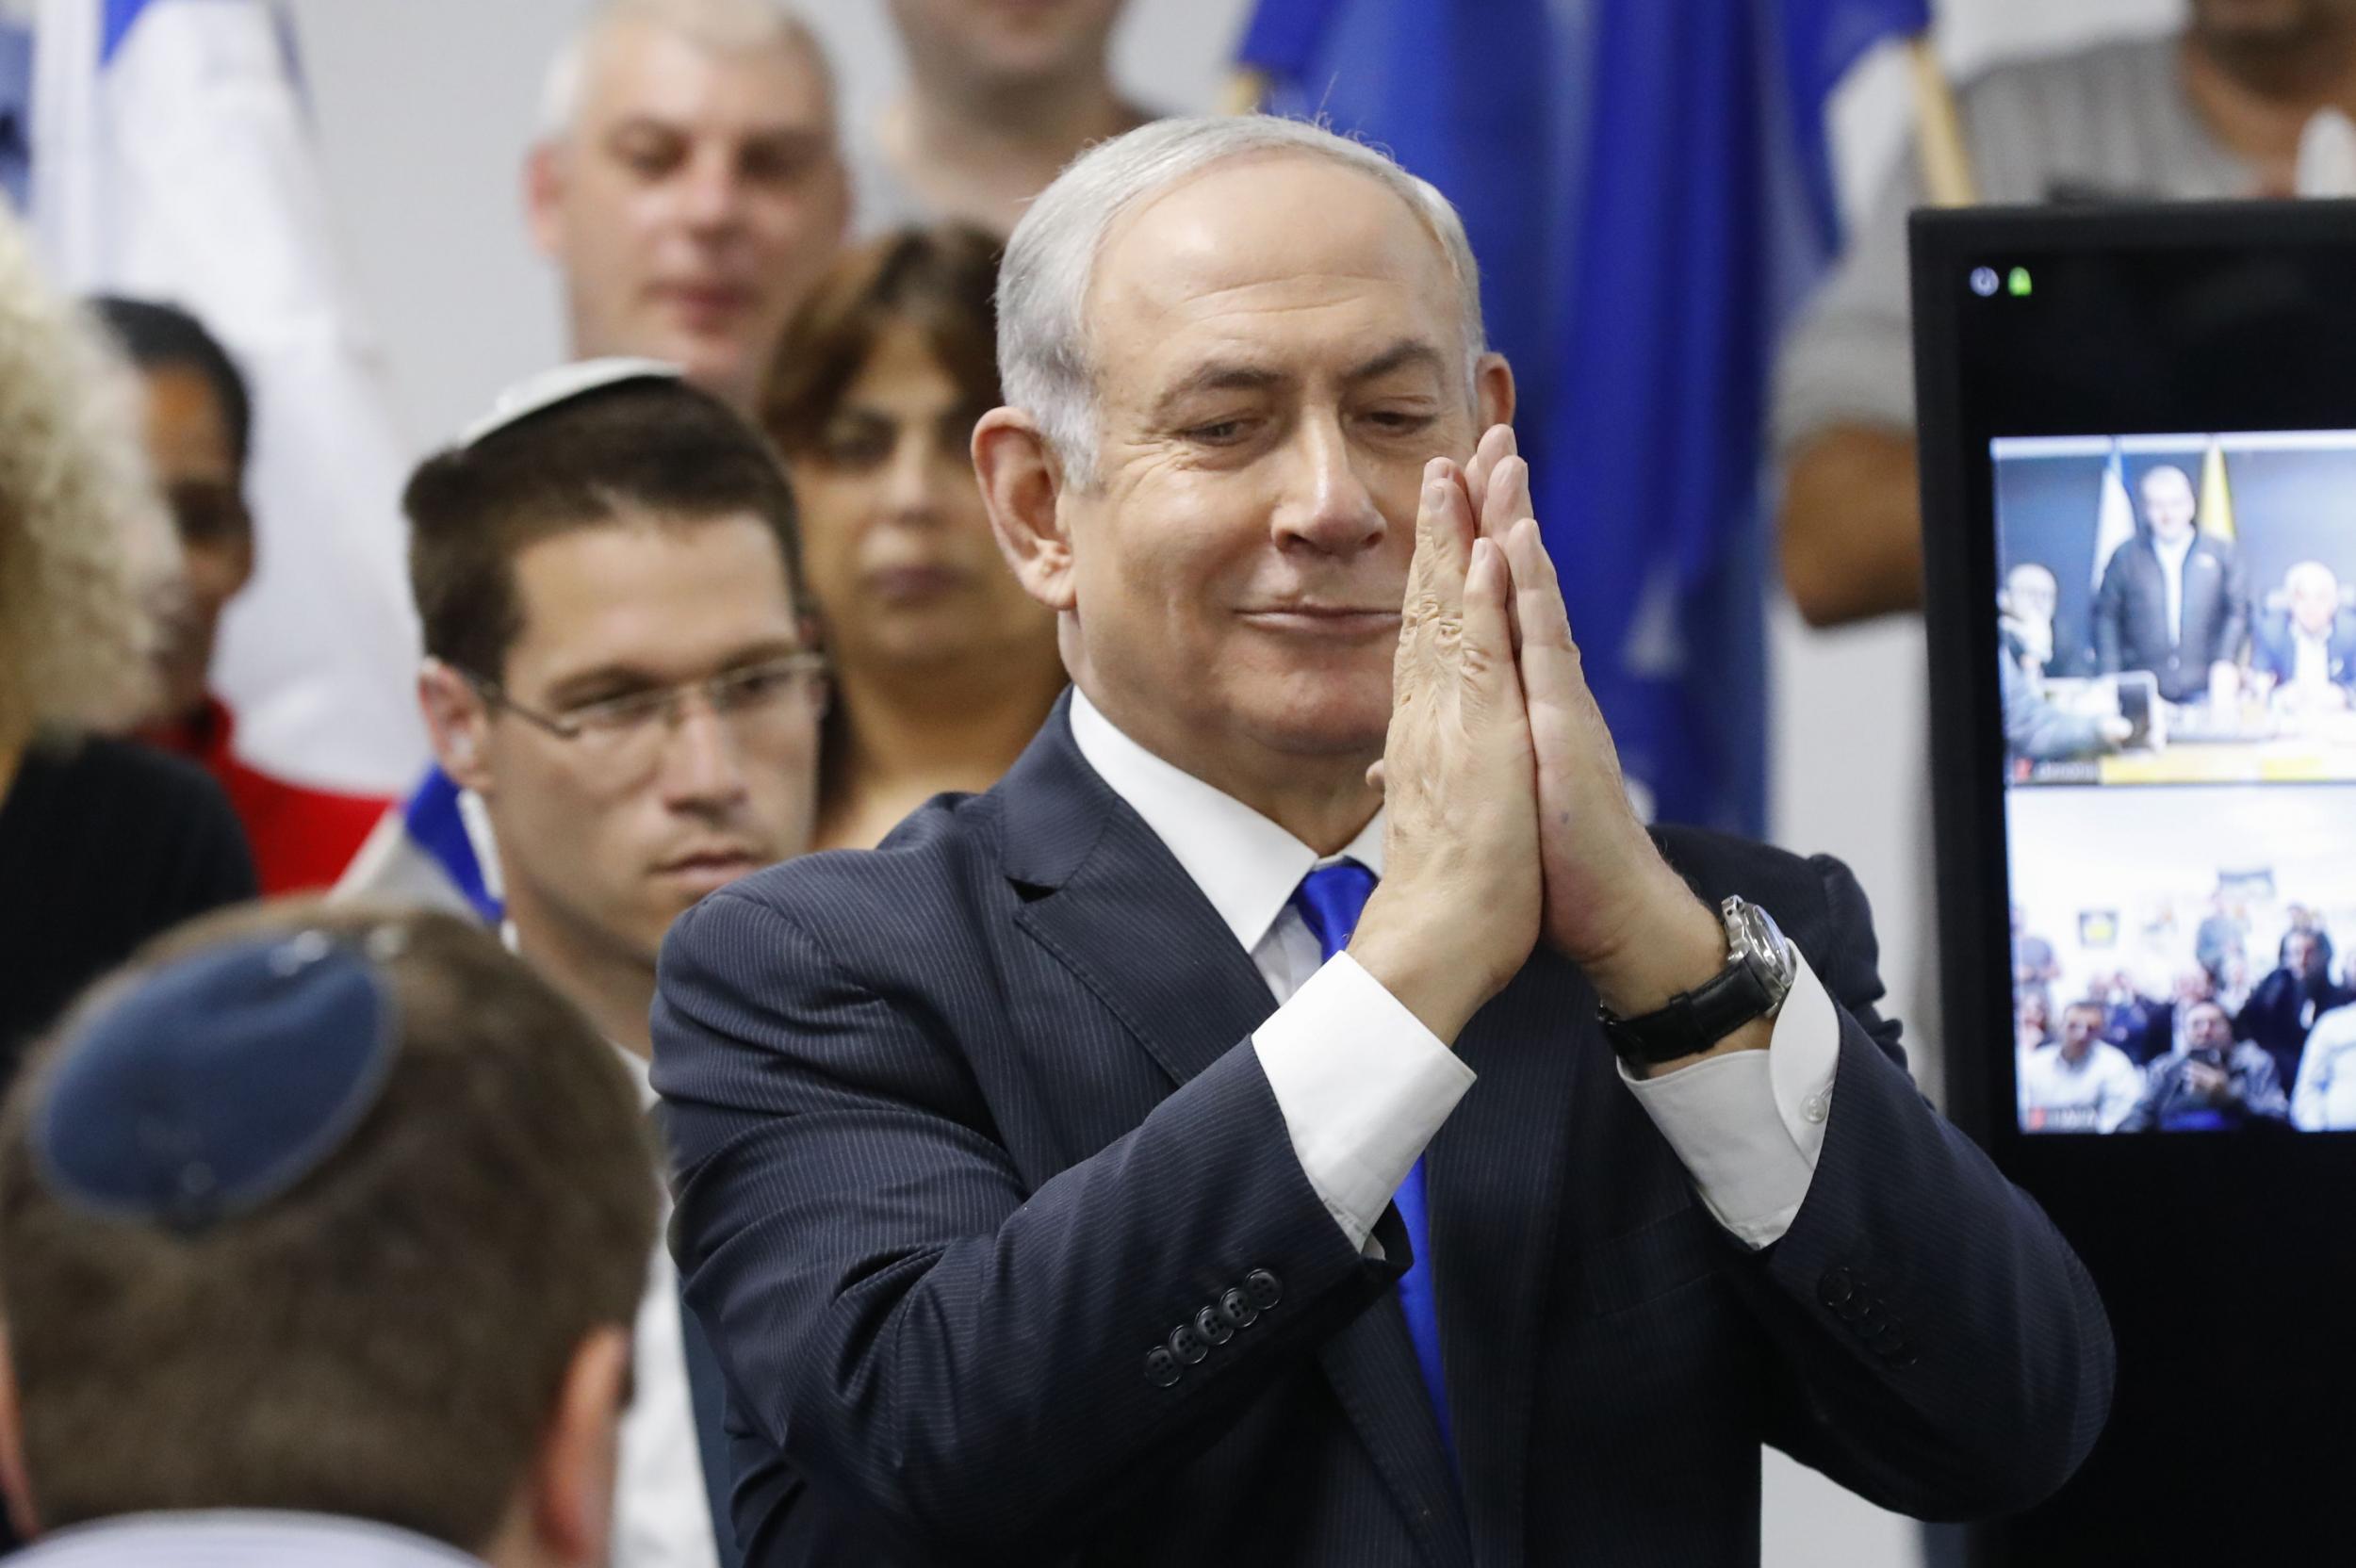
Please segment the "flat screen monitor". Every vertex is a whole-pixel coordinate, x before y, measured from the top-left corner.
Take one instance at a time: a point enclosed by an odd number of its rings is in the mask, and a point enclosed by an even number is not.
[[[2119,1335],[2121,1380],[2112,1427],[2078,1481],[2053,1503],[1996,1536],[1998,1561],[2179,1560],[2195,1546],[2254,1561],[2270,1550],[2356,1552],[2356,1536],[2332,1516],[2356,1444],[2356,205],[2317,203],[1920,213],[1911,240],[1949,1110],[2049,1212],[2092,1267]]]

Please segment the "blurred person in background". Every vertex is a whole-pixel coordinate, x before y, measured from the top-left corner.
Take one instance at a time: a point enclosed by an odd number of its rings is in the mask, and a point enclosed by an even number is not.
[[[2256,1044],[2234,1040],[2226,1012],[2213,1002],[2187,1008],[2183,1045],[2150,1068],[2143,1095],[2118,1130],[2124,1132],[2228,1131],[2249,1126],[2286,1126],[2289,1105],[2272,1057]]]
[[[2050,993],[2042,983],[2034,983],[2018,988],[2016,998],[2016,1052],[2023,1057],[2053,1043],[2052,1018],[2053,1009]]]
[[[2169,1000],[2151,1005],[2141,1036],[2127,1039],[2114,1039],[2140,1068],[2147,1065],[2180,1046],[2183,1021],[2192,1005],[2217,1001],[2217,982],[2207,970],[2197,962],[2179,968],[2171,978]]]
[[[256,884],[242,832],[219,786],[193,763],[107,734],[152,710],[156,700],[157,605],[181,568],[171,524],[143,470],[136,392],[90,331],[36,274],[22,230],[0,211],[0,1083],[13,1070],[21,1049],[90,977],[119,962],[146,939],[192,914],[252,896]]]
[[[1085,148],[1144,123],[1152,114],[1121,97],[1111,77],[1110,42],[1123,0],[1045,0],[1021,5],[977,5],[969,0],[890,0],[890,10],[908,65],[908,83],[854,144],[858,228],[866,235],[949,219],[977,225],[1001,237],[1010,232],[1025,204]]]
[[[216,916],[170,936],[97,989],[36,1057],[0,1117],[0,1277],[8,1376],[0,1381],[0,1476],[12,1515],[38,1542],[19,1561],[43,1568],[593,1568],[607,1561],[615,1433],[631,1382],[629,1329],[656,1221],[646,1135],[625,1075],[581,1015],[483,934],[452,917],[287,903]]]
[[[1999,596],[2001,646],[2017,662],[2022,674],[2034,681],[2049,675],[2065,676],[2076,673],[2073,659],[2056,645],[2054,619],[2058,599],[2057,584],[2051,571],[2037,563],[2022,563],[2010,568]]]
[[[2022,1066],[2019,1083],[2022,1131],[2036,1133],[2087,1132],[2109,1133],[2118,1129],[2136,1104],[2144,1086],[2143,1076],[2124,1053],[2102,1037],[2107,1010],[2101,1002],[2089,999],[2070,1003],[2064,1010],[2062,1036],[2057,1041],[2031,1051]]]
[[[515,950],[591,1020],[618,1051],[648,1105],[649,1022],[658,948],[671,921],[708,892],[810,844],[825,681],[799,583],[794,499],[767,445],[714,397],[676,378],[624,363],[566,368],[501,400],[514,411],[419,466],[403,500],[413,526],[412,580],[428,657],[419,694],[441,767],[483,801],[499,849]],[[614,1568],[686,1568],[731,1560],[733,1542],[714,1533],[717,1434],[715,1384],[696,1388],[669,1257],[656,1250],[636,1326],[635,1396],[624,1423],[614,1545]]]
[[[837,140],[835,82],[815,36],[780,0],[600,0],[551,64],[544,90],[541,136],[526,161],[525,198],[532,237],[561,272],[571,351],[576,358],[638,354],[680,365],[692,380],[749,415],[782,326],[833,256],[845,232],[851,196]]]
[[[784,337],[764,399],[763,422],[787,460],[800,513],[808,584],[825,622],[836,696],[826,730],[816,847],[870,847],[924,801],[944,791],[982,792],[997,781],[1036,733],[1066,683],[1054,613],[1035,601],[1001,558],[968,450],[975,420],[1000,403],[991,297],[996,276],[996,242],[977,229],[948,225],[883,237],[846,254],[823,282]]]
[[[270,894],[332,886],[389,805],[388,800],[314,788],[268,774],[235,755],[235,716],[207,683],[221,612],[254,575],[256,538],[244,490],[253,416],[248,384],[222,346],[197,318],[172,305],[106,296],[90,302],[91,310],[138,371],[144,395],[144,433],[148,462],[179,532],[183,570],[164,625],[158,662],[161,699],[139,738],[197,761],[221,785],[243,826],[262,892]]]
[[[2356,110],[2356,0],[2191,0],[2189,27],[2179,36],[2106,41],[2066,55],[1997,65],[1962,88],[1959,112],[1979,201],[1992,204],[2282,196],[2294,193],[2300,137],[2320,110]],[[1785,478],[1779,520],[1784,583],[1807,621],[1823,628],[1921,606],[1922,557],[1905,225],[1908,210],[1927,204],[1917,157],[1908,150],[1854,233],[1843,263],[1786,343],[1777,372],[1773,441]]]
[[[2250,665],[2277,710],[2338,712],[2348,709],[2356,694],[2356,614],[2343,607],[2339,581],[2329,566],[2310,560],[2292,566],[2285,575],[2283,588],[2284,609],[2261,615],[2253,629]]]
[[[2315,1022],[2302,1050],[2291,1097],[2291,1120],[2300,1131],[2356,1131],[2356,1001],[2324,1013]]]
[[[2296,1083],[2299,1056],[2310,1031],[2320,1015],[2356,999],[2330,977],[2330,950],[2317,931],[2295,924],[2282,939],[2279,967],[2261,980],[2233,1018],[2233,1034],[2236,1039],[2252,1041],[2272,1056],[2281,1084]]]

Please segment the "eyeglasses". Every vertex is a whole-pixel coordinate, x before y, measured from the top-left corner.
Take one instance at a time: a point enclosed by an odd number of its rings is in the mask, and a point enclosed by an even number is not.
[[[549,712],[520,703],[485,677],[461,672],[484,700],[598,758],[633,763],[652,762],[682,716],[688,697],[699,693],[717,717],[742,743],[774,738],[783,726],[817,716],[825,709],[826,660],[819,651],[804,650],[698,679],[647,689]]]

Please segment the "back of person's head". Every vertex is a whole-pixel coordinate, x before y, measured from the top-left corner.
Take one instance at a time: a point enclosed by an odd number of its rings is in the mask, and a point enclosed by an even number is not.
[[[179,568],[171,526],[145,474],[133,386],[108,364],[103,341],[40,276],[23,229],[0,206],[0,757],[36,732],[77,730],[121,723],[144,712],[154,702],[155,594]]]
[[[89,300],[90,308],[137,370],[147,373],[172,368],[188,369],[204,379],[217,403],[237,466],[242,472],[251,453],[253,409],[249,384],[228,351],[200,319],[175,304],[103,294]]]
[[[428,459],[413,473],[402,501],[412,526],[411,578],[427,655],[459,670],[497,683],[523,621],[514,562],[534,543],[580,531],[611,527],[684,528],[750,515],[771,529],[795,596],[802,593],[796,506],[774,451],[753,429],[716,398],[673,376],[647,375],[593,388],[522,416]]]
[[[610,1446],[657,1208],[649,1144],[624,1069],[580,1015],[479,928],[447,914],[281,904],[212,917],[167,937],[91,993],[32,1060],[0,1117],[0,1284],[15,1392],[10,1503],[41,1530],[155,1511],[271,1510],[344,1516],[401,1527],[499,1562],[601,1561],[610,1495]]]
[[[792,320],[773,362],[762,398],[762,424],[788,457],[797,459],[821,448],[830,417],[888,330],[898,324],[913,327],[975,416],[1003,401],[997,368],[995,308],[999,241],[975,226],[946,224],[885,235],[840,256]]]

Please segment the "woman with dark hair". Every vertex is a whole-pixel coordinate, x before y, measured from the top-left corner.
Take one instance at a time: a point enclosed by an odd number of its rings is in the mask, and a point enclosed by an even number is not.
[[[871,847],[923,801],[942,791],[982,791],[997,780],[1037,731],[1065,683],[1054,613],[1028,596],[1000,557],[969,457],[969,437],[978,416],[1000,401],[992,310],[997,242],[977,229],[947,227],[892,234],[843,254],[787,329],[764,393],[762,421],[787,460],[801,514],[806,579],[825,618],[837,691],[823,743],[822,792],[815,847]]]

